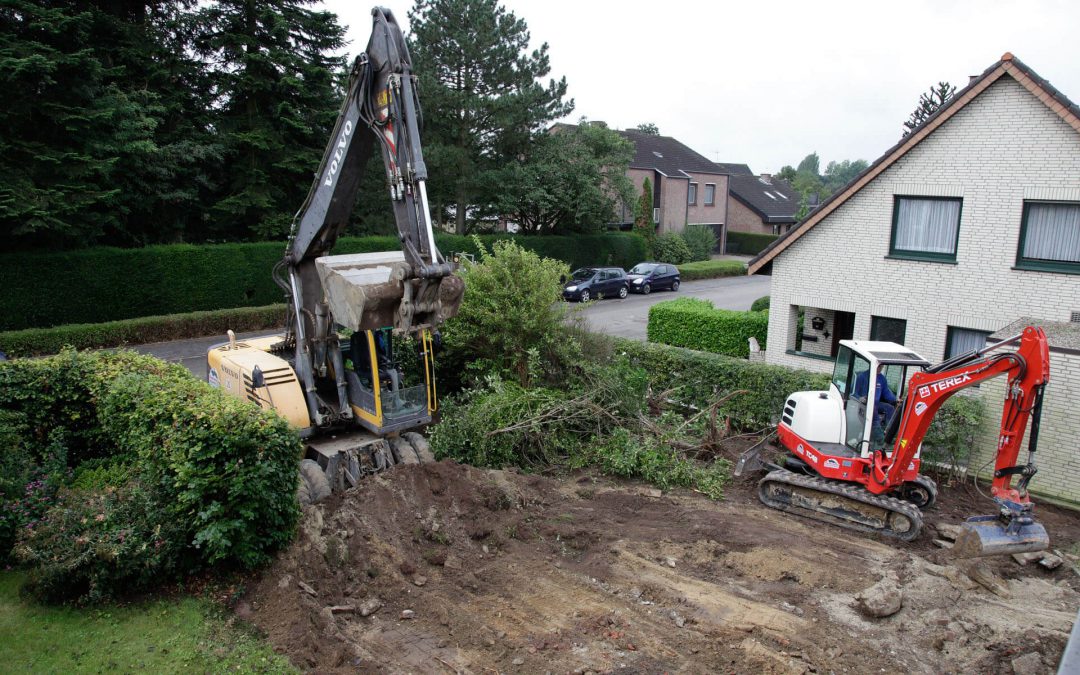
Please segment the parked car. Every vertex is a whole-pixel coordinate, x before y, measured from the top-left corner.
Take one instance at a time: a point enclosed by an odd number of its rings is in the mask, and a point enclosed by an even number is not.
[[[629,282],[625,272],[622,268],[612,267],[582,268],[574,271],[569,279],[565,283],[563,291],[564,299],[585,302],[595,298],[600,299],[607,297],[615,297],[624,298],[628,295]]]
[[[634,266],[628,274],[629,288],[633,291],[648,294],[655,290],[669,289],[676,292],[680,285],[680,275],[678,269],[673,265],[654,262],[643,262]]]

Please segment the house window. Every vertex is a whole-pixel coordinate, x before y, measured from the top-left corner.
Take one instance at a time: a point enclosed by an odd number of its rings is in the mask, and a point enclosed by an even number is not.
[[[906,333],[906,320],[884,317],[872,316],[870,336],[870,340],[893,342],[899,344],[904,344]]]
[[[1024,202],[1023,213],[1016,267],[1048,271],[1080,273],[1080,203],[1044,202]]]
[[[688,197],[688,205],[696,205],[697,199],[697,192],[698,184],[692,182],[689,184]]]
[[[704,206],[710,206],[714,205],[715,201],[715,191],[716,187],[715,184],[705,184],[704,201]]]
[[[893,224],[890,252],[891,256],[929,260],[955,261],[962,202],[961,198],[915,197],[896,196],[894,201]]]
[[[981,349],[985,347],[987,338],[991,335],[990,331],[967,329],[950,326],[947,329],[947,336],[945,354],[946,359],[962,354]]]

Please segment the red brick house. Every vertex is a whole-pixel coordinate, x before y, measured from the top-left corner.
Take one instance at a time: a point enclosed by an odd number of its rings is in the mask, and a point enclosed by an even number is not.
[[[763,234],[784,234],[797,222],[795,217],[800,205],[800,196],[786,181],[773,178],[767,173],[760,176],[748,175],[732,175],[729,180],[729,192],[727,214],[727,230],[733,231]]]

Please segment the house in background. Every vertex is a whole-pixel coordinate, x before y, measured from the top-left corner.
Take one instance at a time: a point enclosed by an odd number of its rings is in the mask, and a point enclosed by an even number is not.
[[[746,164],[725,164],[712,162],[674,138],[648,134],[635,130],[625,130],[617,132],[635,145],[635,153],[629,169],[629,175],[639,196],[646,177],[651,181],[653,191],[654,219],[659,233],[681,232],[687,224],[708,224],[714,227],[722,251],[727,215],[729,175],[753,175]],[[624,205],[621,226],[633,223],[633,205]]]
[[[727,231],[760,234],[785,234],[796,222],[795,214],[799,211],[801,197],[786,181],[774,178],[767,173],[759,176],[738,174],[729,177],[729,193],[727,215]]]
[[[886,339],[904,344],[933,362],[986,345],[987,339],[1027,320],[1052,328],[1051,379],[1046,391],[1038,458],[1042,468],[1032,487],[1042,494],[1080,503],[1080,461],[1076,455],[1080,424],[1080,347],[1060,325],[1080,322],[1080,109],[1018,59],[1007,53],[912,132],[749,263],[749,274],[771,272],[771,307],[766,356],[768,362],[828,372],[840,339]],[[1002,402],[1000,386],[982,385],[979,392],[987,404],[982,440],[996,438]],[[978,446],[970,463],[977,469],[994,453],[995,442]],[[799,332],[800,310],[806,316]]]

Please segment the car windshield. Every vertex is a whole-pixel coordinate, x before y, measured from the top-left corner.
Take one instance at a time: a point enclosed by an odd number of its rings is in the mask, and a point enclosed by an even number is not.
[[[583,268],[573,272],[571,279],[575,281],[584,281],[589,279],[595,274],[595,270],[591,268]]]
[[[632,268],[628,274],[637,274],[644,275],[649,273],[653,271],[656,267],[656,265],[651,263],[640,263]]]

